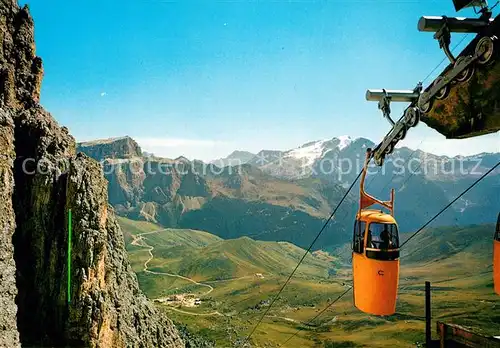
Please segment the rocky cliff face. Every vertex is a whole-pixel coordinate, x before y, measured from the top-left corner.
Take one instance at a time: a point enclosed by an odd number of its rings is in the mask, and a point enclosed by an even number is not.
[[[77,147],[77,151],[82,152],[95,159],[101,161],[106,158],[133,158],[142,156],[142,151],[138,144],[131,137],[126,136],[124,137],[107,139],[95,141],[78,143]]]
[[[60,127],[51,116],[38,104],[43,73],[41,59],[35,56],[33,22],[27,7],[20,9],[14,0],[0,0],[0,230],[0,347],[33,346],[125,347],[185,347],[171,321],[160,314],[139,290],[137,280],[129,265],[121,231],[108,204],[107,185],[100,166],[84,154],[75,155],[75,141],[64,127]],[[72,211],[73,234],[71,242],[72,253],[68,253],[68,212]],[[71,273],[68,279],[68,255],[71,261]]]
[[[19,346],[19,336],[17,331],[16,318],[17,308],[15,302],[15,298],[17,291],[15,280],[15,265],[13,254],[12,236],[15,226],[15,219],[12,205],[13,185],[13,180],[12,165],[14,157],[13,144],[13,119],[6,113],[0,113],[0,336],[0,346],[11,347]]]

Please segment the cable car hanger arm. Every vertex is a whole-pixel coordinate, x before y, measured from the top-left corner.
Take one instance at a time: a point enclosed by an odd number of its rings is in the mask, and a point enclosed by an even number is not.
[[[360,201],[358,214],[364,209],[370,207],[371,205],[378,204],[386,208],[390,211],[392,217],[394,214],[394,189],[391,190],[391,197],[389,201],[383,201],[376,198],[369,194],[365,190],[365,182],[368,166],[370,161],[373,156],[373,152],[369,147],[366,152],[366,157],[361,177],[360,186]]]

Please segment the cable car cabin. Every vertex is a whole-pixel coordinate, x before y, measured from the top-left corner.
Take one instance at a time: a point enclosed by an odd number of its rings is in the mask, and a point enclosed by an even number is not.
[[[364,210],[357,216],[354,228],[353,255],[354,293],[354,303],[357,308],[366,313],[377,315],[391,315],[395,312],[399,275],[399,245],[398,228],[396,222],[392,216],[376,210]]]
[[[494,285],[494,289],[497,294],[500,295],[500,213],[499,213],[497,221],[496,229],[494,237],[493,263]]]
[[[394,190],[391,191],[391,201],[380,201],[366,193],[364,189],[364,184],[367,166],[371,157],[371,150],[368,149],[364,170],[361,178],[360,195],[360,208],[356,216],[353,236],[352,253],[354,305],[360,310],[366,313],[376,315],[390,315],[395,313],[399,276],[399,240],[398,227],[393,215]],[[386,213],[380,210],[365,209],[374,204],[390,209],[390,213]]]

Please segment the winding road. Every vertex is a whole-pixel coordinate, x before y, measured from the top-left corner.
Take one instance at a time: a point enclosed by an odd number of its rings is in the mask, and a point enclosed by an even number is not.
[[[162,275],[172,277],[176,277],[190,282],[196,285],[208,288],[208,291],[200,295],[205,296],[211,293],[215,289],[208,284],[200,283],[190,278],[175,274],[163,272],[157,272],[148,270],[148,265],[154,257],[153,253],[154,247],[146,243],[144,236],[161,232],[167,230],[165,229],[158,230],[142,233],[137,235],[133,235],[134,240],[131,243],[131,245],[147,248],[149,254],[149,258],[145,261],[143,271],[147,273],[158,275]],[[184,312],[190,314],[194,313]]]
[[[161,272],[152,271],[148,269],[148,264],[152,261],[154,257],[153,253],[154,247],[148,244],[145,239],[144,236],[153,234],[161,232],[168,229],[161,229],[158,230],[142,233],[135,235],[132,234],[133,238],[134,238],[130,245],[146,248],[149,254],[149,258],[144,262],[143,271],[147,273],[158,275],[162,275],[166,276],[179,278],[190,282],[196,285],[203,287],[208,288],[208,291],[199,296],[205,296],[211,293],[215,289],[210,285],[205,283],[201,283],[187,277],[176,274]],[[167,306],[166,309],[189,315],[198,316],[211,316],[215,315],[220,316],[225,316],[227,315],[216,311],[208,313],[195,313],[181,310],[173,307]],[[242,279],[252,278],[254,276],[244,276],[242,277],[219,280],[214,281],[210,281],[210,283],[216,283],[221,282],[232,281]],[[152,299],[155,300],[162,300],[161,299]]]
[[[217,311],[216,311],[209,313],[196,313],[184,311],[176,308],[167,306],[166,308],[169,310],[172,310],[180,313],[197,316],[211,316],[216,315],[221,316],[225,316],[225,315]]]

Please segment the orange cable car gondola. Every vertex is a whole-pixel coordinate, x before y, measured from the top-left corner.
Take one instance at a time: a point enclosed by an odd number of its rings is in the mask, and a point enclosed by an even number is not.
[[[500,212],[498,215],[495,234],[494,237],[493,260],[493,271],[494,289],[497,294],[500,295]]]
[[[398,227],[394,216],[394,189],[391,190],[391,201],[380,201],[365,192],[364,186],[368,164],[372,156],[371,149],[367,149],[366,157],[360,183],[360,197],[359,208],[354,227],[352,251],[353,285],[354,306],[366,313],[376,315],[390,315],[395,313],[399,276],[399,242]],[[389,210],[388,214],[381,210],[367,209],[375,203]]]

